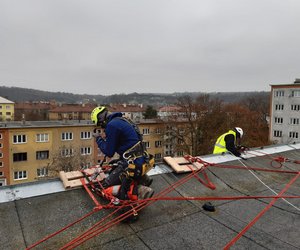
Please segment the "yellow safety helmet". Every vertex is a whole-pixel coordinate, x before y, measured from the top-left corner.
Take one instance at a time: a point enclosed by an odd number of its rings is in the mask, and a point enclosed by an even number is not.
[[[108,111],[106,107],[104,106],[98,106],[100,107],[96,107],[91,113],[91,121],[97,126],[104,126],[106,122],[107,114]]]

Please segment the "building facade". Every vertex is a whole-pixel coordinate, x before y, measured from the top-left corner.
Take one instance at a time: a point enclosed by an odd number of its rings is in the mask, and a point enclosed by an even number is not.
[[[99,150],[92,135],[94,125],[88,120],[39,121],[24,121],[0,123],[0,185],[10,185],[36,181],[47,178],[58,177],[59,170],[70,171],[75,170],[96,165],[102,160],[104,155]],[[143,140],[146,150],[155,157],[156,162],[162,162],[164,156],[182,156],[185,152],[177,149],[178,142],[171,135],[169,131],[170,127],[169,123],[158,119],[147,119],[145,120],[140,120],[137,124],[143,136]],[[181,122],[177,125],[184,128],[184,123]]]
[[[300,79],[296,79],[294,84],[271,85],[270,106],[270,121],[269,138],[273,143],[288,144],[300,141]]]
[[[74,163],[77,170],[83,167],[87,167],[97,164],[99,156],[97,147],[94,139],[92,136],[93,125],[90,121],[85,122],[71,121],[66,122],[34,121],[19,122],[0,123],[0,185],[8,185],[36,181],[40,179],[46,178],[50,175],[49,171],[56,172],[61,167],[65,167],[74,168]]]
[[[3,121],[13,121],[14,119],[14,102],[11,101],[6,99],[7,98],[0,97],[0,122]]]

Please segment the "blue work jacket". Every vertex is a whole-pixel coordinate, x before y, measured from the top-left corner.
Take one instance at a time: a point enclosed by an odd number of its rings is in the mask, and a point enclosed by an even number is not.
[[[108,118],[108,122],[105,129],[106,137],[105,139],[98,137],[96,141],[99,148],[105,155],[109,157],[113,157],[115,153],[119,154],[122,159],[123,157],[123,153],[134,145],[139,141],[139,136],[133,127],[130,123],[118,118],[122,117],[122,113],[117,112],[109,115]]]

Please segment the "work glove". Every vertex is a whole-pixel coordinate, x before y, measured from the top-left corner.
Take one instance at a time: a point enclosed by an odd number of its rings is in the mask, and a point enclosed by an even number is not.
[[[101,136],[100,131],[99,129],[94,129],[92,135],[94,138],[97,138]]]

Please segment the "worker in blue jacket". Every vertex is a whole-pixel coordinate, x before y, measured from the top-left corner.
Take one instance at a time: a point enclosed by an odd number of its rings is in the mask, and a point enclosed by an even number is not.
[[[103,106],[95,108],[91,113],[91,120],[96,126],[93,136],[96,138],[96,142],[99,148],[107,157],[112,158],[116,152],[119,156],[117,162],[117,166],[104,181],[104,185],[111,186],[121,184],[121,186],[118,198],[122,200],[128,200],[129,198],[128,192],[133,181],[142,185],[142,187],[148,186],[152,183],[152,179],[146,174],[154,165],[154,160],[152,156],[148,154],[144,147],[142,136],[137,126],[132,122],[122,116],[122,113],[118,112],[112,113],[108,112],[107,108]],[[153,196],[154,191],[148,187],[138,191],[140,198],[149,198]],[[105,133],[99,132],[105,129]]]

